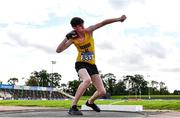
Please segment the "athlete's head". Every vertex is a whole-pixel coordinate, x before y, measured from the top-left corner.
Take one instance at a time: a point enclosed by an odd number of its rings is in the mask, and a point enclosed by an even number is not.
[[[76,27],[78,25],[82,25],[84,22],[85,21],[81,18],[79,17],[75,17],[71,19],[70,23],[72,27]]]

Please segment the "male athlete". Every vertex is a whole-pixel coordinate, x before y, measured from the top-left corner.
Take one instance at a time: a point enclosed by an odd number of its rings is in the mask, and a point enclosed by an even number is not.
[[[70,108],[68,112],[71,115],[83,115],[81,111],[77,108],[77,104],[80,98],[84,93],[88,87],[91,83],[95,86],[96,90],[94,94],[86,101],[86,106],[91,107],[94,111],[99,112],[101,111],[99,107],[94,103],[96,99],[105,95],[106,93],[102,80],[99,75],[99,72],[95,63],[95,51],[94,44],[93,31],[106,25],[111,23],[118,22],[122,22],[126,19],[125,15],[120,16],[122,17],[107,19],[102,21],[94,25],[92,25],[86,28],[84,26],[84,20],[79,17],[75,17],[71,19],[70,23],[73,29],[73,30],[66,35],[64,39],[58,46],[56,50],[57,53],[60,53],[66,49],[72,44],[74,44],[77,49],[78,53],[75,65],[75,68],[82,82],[79,86],[76,92],[75,97]]]

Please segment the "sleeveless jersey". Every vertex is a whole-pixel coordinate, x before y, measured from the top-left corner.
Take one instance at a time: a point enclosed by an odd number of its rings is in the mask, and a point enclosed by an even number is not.
[[[85,36],[85,38],[82,42],[77,39],[73,39],[73,43],[77,49],[78,53],[78,55],[76,61],[79,62],[86,62],[91,64],[95,64],[95,54],[94,41],[93,37],[88,33],[86,31]]]

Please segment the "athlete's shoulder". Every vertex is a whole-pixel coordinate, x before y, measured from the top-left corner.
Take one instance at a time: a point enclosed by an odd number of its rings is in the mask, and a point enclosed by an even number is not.
[[[92,34],[93,32],[89,30],[88,29],[87,27],[85,30],[85,35],[92,36]]]

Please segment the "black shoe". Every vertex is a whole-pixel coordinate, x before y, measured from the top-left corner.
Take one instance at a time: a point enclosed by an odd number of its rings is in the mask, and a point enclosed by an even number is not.
[[[71,115],[83,115],[81,111],[78,109],[76,105],[74,105],[69,109],[68,113]]]
[[[99,112],[101,111],[99,107],[94,103],[93,104],[89,104],[88,99],[86,103],[87,106],[92,108],[94,111]]]

